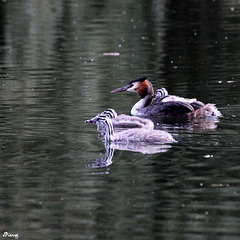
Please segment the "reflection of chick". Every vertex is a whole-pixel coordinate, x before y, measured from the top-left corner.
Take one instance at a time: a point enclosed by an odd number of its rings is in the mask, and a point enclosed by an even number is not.
[[[116,150],[120,150],[127,151],[136,152],[144,154],[153,154],[167,152],[172,146],[169,144],[165,144],[147,143],[143,144],[142,142],[137,142],[132,143],[126,142],[111,142],[110,145],[110,147]]]
[[[116,111],[114,109],[110,109],[110,108],[101,113],[101,114],[105,115],[112,119],[112,124],[114,128],[148,128],[153,129],[154,127],[154,126],[153,122],[149,119],[148,119],[137,117],[126,115],[125,114],[117,115]],[[97,116],[89,120],[86,120],[87,123],[95,123],[95,120],[94,120],[98,115]]]
[[[136,129],[136,128],[124,130],[120,132],[114,132],[112,121],[108,116],[104,115],[100,115],[95,117],[95,120],[97,124],[102,124],[106,125],[106,130],[105,139],[106,141],[121,142],[141,142],[154,143],[158,143],[175,142],[175,141],[171,135],[171,134],[165,131],[146,128]]]

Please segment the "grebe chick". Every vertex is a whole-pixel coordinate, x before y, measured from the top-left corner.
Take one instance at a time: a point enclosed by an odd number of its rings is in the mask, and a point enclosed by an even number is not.
[[[214,105],[207,105],[195,99],[191,99],[170,95],[166,91],[164,94],[165,96],[166,92],[168,96],[160,97],[156,93],[154,97],[154,92],[153,87],[150,81],[145,76],[129,82],[126,86],[111,91],[111,93],[122,92],[122,91],[137,92],[141,99],[133,106],[131,110],[131,114],[137,116],[165,116],[174,118],[179,117],[197,118],[204,117],[208,117],[210,111],[210,115],[218,117],[222,115],[221,114]],[[199,111],[196,113],[197,109]]]
[[[112,119],[112,123],[114,128],[146,128],[153,129],[154,127],[154,123],[149,119],[132,116],[127,115],[123,114],[118,115],[114,109],[109,108],[102,112],[100,115],[105,115]],[[93,118],[89,120],[87,120],[84,122],[91,123],[95,123],[95,119],[98,115]]]
[[[150,119],[142,118],[134,116],[131,116],[124,114],[117,115],[116,111],[113,109],[109,108],[102,113],[112,119],[112,123],[115,128],[148,128],[152,129],[154,128],[154,124]]]
[[[175,101],[179,101],[187,103],[192,103],[197,101],[196,98],[192,98],[192,99],[181,97],[173,95],[169,95],[167,90],[164,88],[160,88],[162,89],[157,89],[154,97],[153,101],[156,101],[157,98],[160,101],[164,102]],[[203,107],[205,105],[199,102]]]
[[[157,89],[155,94],[154,97],[153,101],[156,101],[158,99],[160,101],[167,96],[168,96],[168,91],[164,88],[159,88],[161,89]]]
[[[98,124],[99,123],[106,125],[106,128],[105,141],[120,142],[135,142],[156,143],[164,143],[175,142],[171,134],[165,131],[160,130],[156,130],[147,128],[143,128],[136,130],[136,128],[135,128],[124,130],[120,132],[115,132],[113,127],[112,120],[108,116],[104,115],[98,115],[95,120]]]
[[[194,117],[197,118],[209,117],[216,116],[221,116],[221,112],[218,110],[216,108],[214,104],[209,104],[211,103],[204,105],[202,108],[198,109],[194,112]]]

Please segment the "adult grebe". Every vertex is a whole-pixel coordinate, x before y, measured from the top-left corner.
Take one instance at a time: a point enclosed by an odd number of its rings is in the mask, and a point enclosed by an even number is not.
[[[122,91],[137,92],[141,99],[133,106],[131,110],[131,114],[137,116],[153,116],[180,117],[197,118],[215,116],[221,116],[221,113],[217,109],[214,104],[205,104],[195,99],[190,99],[176,96],[172,95],[168,95],[167,89],[161,88],[160,91],[160,96],[158,93],[154,95],[153,87],[150,81],[145,76],[129,82],[126,86],[111,91],[111,93],[122,92]]]
[[[127,114],[122,114],[118,115],[114,109],[109,108],[102,112],[100,115],[105,115],[112,119],[112,123],[114,128],[148,128],[153,129],[154,127],[154,123],[149,119],[132,116],[126,115]],[[98,115],[91,119],[84,121],[87,123],[94,123],[96,122],[95,119]]]
[[[164,143],[175,142],[171,134],[165,131],[160,130],[156,130],[147,128],[143,128],[136,130],[136,128],[135,128],[124,130],[120,132],[115,132],[113,127],[112,120],[108,116],[104,115],[99,115],[95,118],[96,123],[100,123],[106,125],[106,128],[105,141],[120,142],[136,142],[157,143]]]

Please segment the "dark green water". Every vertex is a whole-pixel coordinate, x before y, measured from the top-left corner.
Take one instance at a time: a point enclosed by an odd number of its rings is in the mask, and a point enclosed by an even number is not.
[[[239,118],[240,98],[239,92],[240,70],[240,9],[238,1],[194,1],[149,1],[145,0],[81,1],[11,1],[0,1],[0,170],[0,234],[7,232],[18,235],[20,239],[125,239],[172,239],[237,240],[240,236],[240,122]],[[104,144],[98,140],[96,127],[83,122],[109,107],[114,108],[119,113],[130,113],[131,106],[139,99],[136,95],[129,93],[110,94],[111,90],[121,86],[133,79],[146,74],[155,88],[165,87],[172,94],[188,97],[195,97],[204,102],[215,103],[224,116],[217,122],[202,122],[198,124],[167,124],[163,126],[169,130],[177,141],[153,154],[142,154],[155,150],[137,146],[138,151],[115,150],[111,158],[106,159]],[[114,57],[105,53],[117,53]]]

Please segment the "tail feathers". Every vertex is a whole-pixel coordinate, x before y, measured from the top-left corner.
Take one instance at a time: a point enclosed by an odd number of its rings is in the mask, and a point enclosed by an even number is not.
[[[222,116],[221,112],[215,107],[215,104],[207,104],[205,105],[201,108],[196,110],[194,114],[195,118],[211,117],[216,116],[214,117],[218,117]]]

